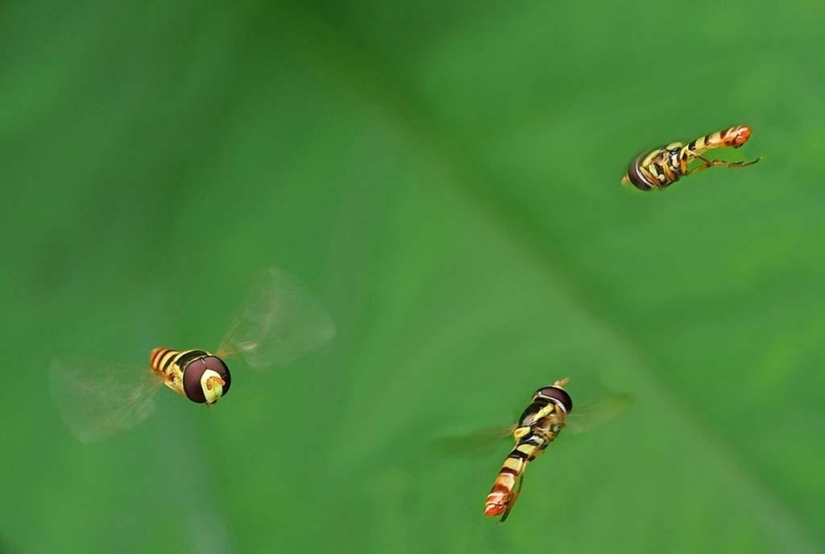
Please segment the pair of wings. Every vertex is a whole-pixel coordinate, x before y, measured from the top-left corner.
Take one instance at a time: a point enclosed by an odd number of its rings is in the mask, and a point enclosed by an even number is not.
[[[245,303],[230,327],[215,354],[222,358],[242,358],[250,368],[258,369],[287,364],[333,339],[337,332],[332,318],[304,285],[288,273],[277,268],[270,268],[255,282]],[[154,408],[155,394],[163,384],[162,379],[148,369],[148,365],[117,365],[91,359],[59,359],[53,361],[50,374],[52,389],[62,416],[73,434],[83,442],[92,442],[137,425],[150,416]]]
[[[507,426],[492,427],[465,433],[458,433],[438,438],[431,444],[435,449],[443,454],[450,456],[474,456],[490,454],[507,438],[514,440],[513,434],[517,427],[517,423]],[[627,409],[632,403],[632,396],[614,392],[596,400],[580,403],[565,419],[563,434],[570,433],[577,434],[595,429],[615,418]]]

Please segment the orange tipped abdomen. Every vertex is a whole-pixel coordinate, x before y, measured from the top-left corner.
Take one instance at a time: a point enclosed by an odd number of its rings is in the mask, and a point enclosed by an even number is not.
[[[744,125],[739,125],[741,126],[734,127],[730,133],[728,139],[733,147],[737,148],[741,146],[747,142],[750,137],[751,133],[751,127]]]
[[[505,510],[505,506],[502,502],[498,501],[491,501],[489,497],[487,503],[485,504],[484,515],[490,517],[494,517],[499,515]]]

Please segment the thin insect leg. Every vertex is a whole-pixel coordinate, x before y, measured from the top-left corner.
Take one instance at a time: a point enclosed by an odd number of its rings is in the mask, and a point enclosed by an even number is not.
[[[719,160],[709,160],[701,156],[696,156],[703,160],[706,164],[710,164],[712,166],[722,166],[732,168],[739,167],[743,167],[755,164],[761,160],[761,157],[749,161],[727,162]]]
[[[524,477],[524,473],[522,473],[519,480],[518,486],[515,492],[514,498],[514,502],[516,498],[517,499],[521,491],[523,484]]]
[[[704,163],[702,166],[691,169],[686,170],[684,173],[685,176],[688,176],[713,166],[713,165],[710,161],[703,157],[695,154],[691,157],[701,159]]]
[[[718,160],[710,160],[699,154],[694,154],[690,157],[703,161],[703,165],[688,171],[685,175],[690,175],[711,167],[723,167],[734,168],[743,167],[755,164],[761,160],[761,157],[751,161],[729,162]]]

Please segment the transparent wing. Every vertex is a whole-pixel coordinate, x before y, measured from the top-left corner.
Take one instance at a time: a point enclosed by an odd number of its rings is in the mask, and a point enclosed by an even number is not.
[[[63,359],[53,361],[50,370],[51,388],[62,417],[72,433],[81,441],[88,443],[106,438],[118,432],[134,427],[146,419],[153,412],[155,394],[162,384],[162,379],[145,367],[133,366],[118,366],[95,360]]]
[[[506,438],[512,441],[514,432],[518,425],[514,424],[506,427],[498,427],[483,429],[468,433],[460,433],[437,438],[431,442],[432,448],[442,454],[450,456],[477,456],[491,453],[497,449]],[[611,394],[596,401],[586,401],[574,406],[572,413],[565,418],[565,426],[563,434],[568,433],[576,434],[594,429],[608,422],[618,416],[632,404],[632,396],[624,394]]]
[[[246,303],[231,326],[216,355],[223,357],[240,355],[250,367],[258,368],[289,363],[304,354],[321,346],[335,337],[336,329],[332,317],[298,280],[286,272],[277,268],[269,268],[254,286]]]
[[[512,440],[516,425],[511,425],[506,427],[496,427],[478,430],[474,432],[442,436],[432,441],[430,446],[441,454],[455,457],[462,456],[478,456],[492,453],[507,439]]]
[[[565,418],[565,432],[571,432],[575,434],[588,431],[598,427],[608,422],[618,416],[632,404],[632,398],[629,394],[614,393],[594,401],[586,401],[574,406],[572,413]]]

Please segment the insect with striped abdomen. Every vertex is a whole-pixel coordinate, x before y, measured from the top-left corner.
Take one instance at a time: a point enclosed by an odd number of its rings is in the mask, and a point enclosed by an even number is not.
[[[637,188],[644,191],[655,190],[664,190],[682,178],[711,167],[727,167],[732,168],[749,166],[759,162],[761,157],[751,161],[729,162],[709,159],[703,155],[707,151],[726,147],[739,148],[749,140],[751,133],[751,128],[745,125],[739,125],[703,136],[685,145],[680,142],[675,142],[636,157],[630,164],[620,183],[625,186],[632,184]],[[702,164],[689,169],[690,162],[698,161]]]
[[[555,441],[564,428],[576,433],[594,428],[622,412],[631,402],[630,396],[621,394],[610,394],[594,402],[587,402],[578,414],[573,414],[573,404],[571,396],[564,388],[569,381],[566,377],[536,391],[530,403],[522,413],[517,424],[485,430],[469,434],[439,439],[437,443],[439,450],[453,454],[479,453],[488,449],[507,437],[513,437],[514,445],[504,461],[484,504],[484,515],[492,517],[501,516],[500,523],[507,519],[520,494],[527,465],[542,455],[549,444]]]
[[[155,394],[163,385],[193,402],[210,406],[222,399],[230,390],[231,376],[226,360],[237,356],[253,369],[261,369],[290,362],[332,339],[335,335],[335,326],[331,317],[298,280],[280,269],[270,267],[259,280],[215,352],[197,349],[181,350],[154,348],[149,355],[149,372],[139,366],[119,366],[97,360],[57,359],[52,362],[51,374],[52,388],[64,419],[72,432],[83,442],[98,440],[137,425],[149,416],[154,408]]]

